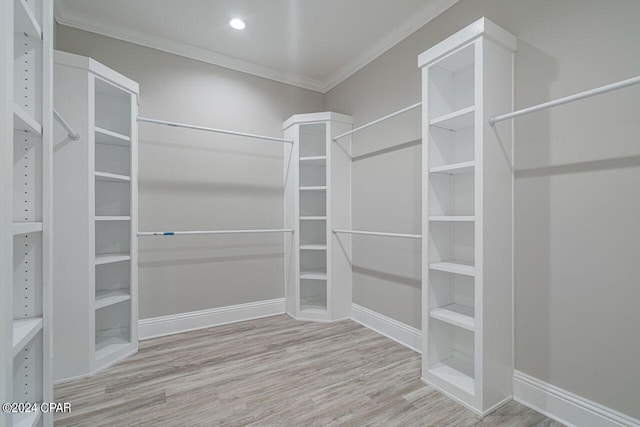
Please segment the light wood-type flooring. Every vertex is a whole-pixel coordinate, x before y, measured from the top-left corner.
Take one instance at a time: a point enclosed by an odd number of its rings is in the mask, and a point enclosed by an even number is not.
[[[282,315],[143,341],[137,354],[89,378],[56,386],[55,401],[71,403],[72,413],[56,415],[55,426],[292,426],[299,427],[332,425],[347,426],[558,426],[561,425],[515,402],[511,402],[482,420],[466,409],[420,381],[420,355],[352,321],[325,324],[297,321]]]

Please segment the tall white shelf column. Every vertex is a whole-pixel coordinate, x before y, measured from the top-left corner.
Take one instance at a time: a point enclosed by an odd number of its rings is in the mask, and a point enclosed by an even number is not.
[[[512,131],[509,123],[498,132],[487,123],[491,113],[512,110],[513,56],[518,45],[515,37],[486,18],[481,18],[420,55],[418,61],[422,70],[423,104],[423,300],[422,308],[423,338],[423,380],[483,416],[512,398]]]
[[[70,141],[63,130],[55,134],[55,230],[60,239],[57,243],[64,249],[55,252],[56,268],[54,272],[57,294],[65,297],[54,299],[55,327],[65,332],[55,336],[54,345],[55,360],[54,381],[60,381],[89,375],[137,351],[137,199],[137,116],[138,84],[90,58],[63,52],[55,51],[55,107],[80,135],[79,141]]]
[[[352,129],[352,117],[330,112],[294,115],[283,123],[285,138],[293,141],[293,144],[285,144],[285,216],[284,227],[294,229],[293,238],[285,241],[285,277],[286,311],[293,317],[300,320],[331,321],[349,318],[351,311],[351,236],[339,236],[333,233],[332,229],[351,229],[351,195],[350,191],[351,173],[351,138],[346,138],[334,143],[333,137]]]
[[[49,0],[6,0],[0,6],[1,25],[0,54],[3,59],[0,71],[0,127],[2,134],[0,149],[0,287],[1,344],[0,349],[0,402],[53,402],[51,343],[52,339],[52,202],[52,111],[53,2]],[[52,415],[36,411],[28,413],[0,414],[0,426],[53,426]]]

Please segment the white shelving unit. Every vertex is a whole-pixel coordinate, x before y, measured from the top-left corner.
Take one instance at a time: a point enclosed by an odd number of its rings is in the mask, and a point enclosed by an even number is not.
[[[53,51],[53,2],[49,0],[6,0],[0,6],[0,54],[3,60],[0,69],[0,127],[2,134],[0,145],[0,246],[0,341],[0,402],[53,402],[52,371],[52,321],[52,222],[52,135],[53,113],[52,99]],[[53,426],[52,414],[10,414],[0,413],[0,426]]]
[[[295,229],[291,247],[285,249],[286,288],[287,312],[293,317],[303,320],[330,321],[349,317],[351,301],[351,268],[349,262],[351,243],[348,237],[332,235],[331,229],[341,227],[350,228],[350,175],[351,161],[347,153],[350,153],[350,139],[334,143],[332,138],[351,129],[353,118],[339,114],[328,112],[296,115],[284,122],[285,138],[295,142],[285,145],[285,159],[292,159],[285,163],[285,228]]]
[[[483,416],[512,398],[512,207],[511,130],[508,124],[500,130],[500,136],[488,125],[489,112],[512,110],[513,55],[517,46],[516,38],[487,19],[482,18],[418,56],[423,75],[423,267],[423,380]]]
[[[137,179],[137,108],[138,84],[90,58],[55,51],[55,107],[80,133],[80,141],[70,141],[62,131],[56,135],[55,174],[56,220],[54,225],[64,251],[57,251],[55,276],[58,292],[67,297],[55,301],[55,326],[66,333],[55,336],[55,359],[54,380],[59,381],[88,375],[137,351]]]

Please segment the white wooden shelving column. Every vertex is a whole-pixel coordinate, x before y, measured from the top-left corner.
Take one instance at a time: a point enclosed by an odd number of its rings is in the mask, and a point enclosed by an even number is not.
[[[509,123],[498,134],[488,123],[489,114],[512,109],[513,56],[517,46],[516,38],[487,19],[482,18],[421,54],[418,61],[423,73],[423,302],[423,380],[427,382],[479,414],[484,415],[512,398],[512,182],[512,135]]]
[[[118,361],[137,350],[137,110],[138,84],[90,58],[55,51],[55,107],[80,132],[80,140],[71,142],[63,131],[55,136],[55,228],[61,249],[55,253],[57,293],[65,297],[54,300],[55,326],[66,333],[56,335],[54,349],[56,360],[53,379],[60,381],[87,375]]]
[[[286,311],[297,320],[331,321],[350,317],[351,297],[351,266],[350,262],[351,244],[350,236],[335,236],[331,230],[335,228],[350,228],[351,219],[350,174],[351,167],[350,150],[350,137],[335,143],[332,138],[351,129],[352,118],[341,114],[327,112],[295,115],[285,121],[283,126],[286,139],[293,140],[294,144],[285,144],[285,227],[294,229],[293,238],[285,249]]]
[[[0,238],[0,309],[1,323],[0,338],[2,342],[0,349],[0,402],[53,402],[51,363],[52,241],[51,219],[52,165],[52,91],[53,19],[52,0],[6,0],[0,7],[1,24],[0,51],[2,56],[0,102],[2,138],[0,145],[0,205],[1,209]],[[51,415],[37,411],[28,413],[0,414],[0,426],[50,426],[54,423]]]

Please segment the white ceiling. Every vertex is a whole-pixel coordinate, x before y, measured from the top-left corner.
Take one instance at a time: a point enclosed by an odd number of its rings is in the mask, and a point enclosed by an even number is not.
[[[59,23],[271,79],[322,92],[329,90],[454,4],[459,0],[134,0],[55,0],[56,19]],[[228,18],[236,16],[244,18],[248,23],[247,29],[241,32],[230,29],[227,24]]]

